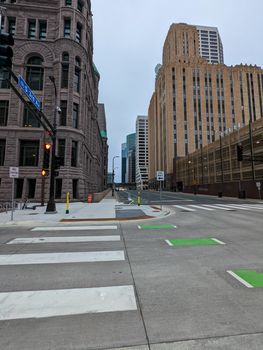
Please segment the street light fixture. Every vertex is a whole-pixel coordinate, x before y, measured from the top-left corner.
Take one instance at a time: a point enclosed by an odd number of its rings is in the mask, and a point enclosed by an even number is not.
[[[115,170],[114,166],[114,162],[115,158],[119,158],[119,156],[114,156],[112,160],[112,196],[114,196],[115,185],[114,182],[114,174],[115,176],[114,172],[114,168]]]
[[[55,167],[56,147],[56,143],[57,123],[57,110],[58,112],[57,103],[57,89],[54,76],[49,76],[50,81],[53,83],[55,95],[55,101],[54,116],[53,123],[54,133],[52,137],[52,154],[51,161],[50,182],[50,186],[49,199],[46,210],[46,213],[52,214],[52,213],[56,214],[56,206],[54,193],[55,191]]]

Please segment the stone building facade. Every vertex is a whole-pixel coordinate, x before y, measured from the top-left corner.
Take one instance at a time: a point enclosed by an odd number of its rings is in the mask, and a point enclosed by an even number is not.
[[[148,112],[149,122],[149,178],[151,182],[155,183],[155,175],[157,170],[164,170],[166,175],[166,188],[175,187],[175,160],[185,156],[219,139],[220,134],[227,133],[229,128],[233,128],[236,125],[245,126],[251,121],[255,121],[263,116],[263,70],[256,66],[241,65],[229,67],[223,64],[211,64],[199,55],[198,32],[195,26],[180,24],[173,24],[170,28],[163,49],[163,63],[157,72],[154,92],[151,99]],[[186,32],[188,37],[187,50],[185,50],[185,42]]]
[[[61,113],[57,113],[56,121],[57,125],[57,153],[62,159],[62,165],[59,171],[59,175],[56,179],[56,199],[64,199],[68,191],[72,199],[86,200],[88,192],[99,192],[105,188],[105,147],[98,123],[98,87],[100,76],[93,62],[93,35],[91,5],[90,0],[30,0],[21,0],[11,1],[7,0],[4,5],[7,9],[2,24],[2,30],[13,33],[15,40],[13,64],[13,71],[23,77],[41,102],[43,112],[52,123],[54,122],[54,111],[56,106],[60,107]],[[2,71],[0,77],[0,201],[11,200],[11,181],[8,176],[10,166],[19,166],[20,174],[15,185],[15,199],[28,198],[32,200],[40,201],[42,194],[47,201],[49,190],[49,177],[41,178],[44,143],[50,141],[49,135],[44,131],[35,118],[25,107],[5,81],[6,72]],[[54,77],[57,91],[57,101],[55,101],[55,89],[50,77]]]

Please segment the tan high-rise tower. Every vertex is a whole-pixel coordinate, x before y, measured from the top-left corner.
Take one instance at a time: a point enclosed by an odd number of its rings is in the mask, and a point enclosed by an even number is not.
[[[245,125],[249,122],[263,117],[262,101],[263,87],[263,72],[261,68],[256,66],[241,65],[228,67],[223,64],[210,64],[207,59],[200,56],[198,30],[196,26],[181,24],[172,24],[165,40],[163,51],[163,63],[156,71],[155,91],[151,99],[148,112],[149,122],[149,179],[154,181],[156,170],[164,170],[167,175],[167,184],[170,188],[174,167],[174,159],[187,155],[219,138],[220,133],[226,132],[236,124]]]

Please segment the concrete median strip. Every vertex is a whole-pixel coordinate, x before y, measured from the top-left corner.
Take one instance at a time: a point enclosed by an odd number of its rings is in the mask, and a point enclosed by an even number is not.
[[[195,246],[214,245],[224,245],[225,243],[214,238],[179,238],[175,239],[165,240],[166,243],[170,246],[176,247]]]
[[[252,270],[247,270],[244,269],[240,270],[236,270],[230,271],[232,270],[227,271],[230,275],[236,279],[248,288],[263,288],[263,273]]]
[[[0,293],[0,302],[1,308],[0,317],[0,321],[8,320],[34,318],[42,318],[80,314],[137,310],[136,301],[133,286],[128,285],[126,286],[119,286],[96,288],[87,288],[65,289],[52,290],[32,291],[22,291],[16,292]]]

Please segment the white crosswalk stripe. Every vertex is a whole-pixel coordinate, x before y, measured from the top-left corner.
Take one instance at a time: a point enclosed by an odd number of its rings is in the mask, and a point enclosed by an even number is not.
[[[78,236],[70,237],[47,237],[25,238],[17,238],[13,240],[8,242],[7,244],[26,244],[57,243],[75,243],[84,242],[82,243],[89,242],[101,242],[116,241],[120,241],[120,236],[115,235],[117,236],[82,236],[76,237]]]
[[[186,206],[174,205],[173,206],[173,207],[187,211],[192,212],[197,211],[194,209],[192,209]]]
[[[191,204],[181,205],[173,205],[175,208],[190,212],[195,212],[199,210],[205,210],[210,211],[217,210],[234,211],[239,210],[252,211],[263,210],[263,205],[257,204],[258,205],[248,204],[226,204],[217,203],[213,204],[203,204],[195,205]]]
[[[210,211],[213,211],[215,209],[205,207],[198,205],[189,205],[194,208],[199,209]]]
[[[32,231],[73,231],[77,231],[96,230],[117,230],[117,226],[115,225],[111,225],[101,226],[103,225],[98,226],[94,226],[90,225],[91,226],[57,226],[53,227],[49,226],[43,227],[36,227],[31,230]]]

